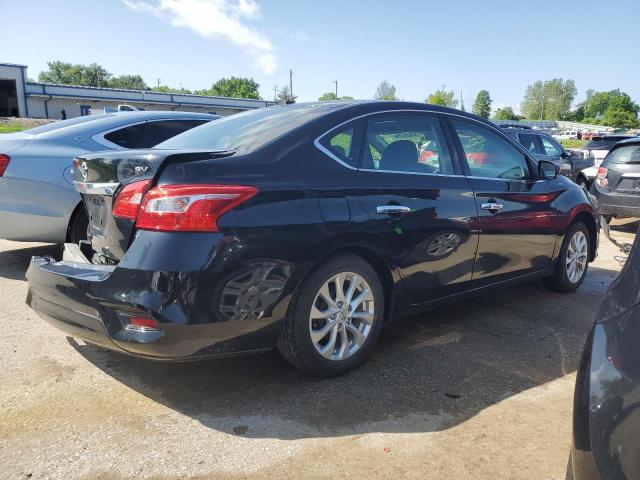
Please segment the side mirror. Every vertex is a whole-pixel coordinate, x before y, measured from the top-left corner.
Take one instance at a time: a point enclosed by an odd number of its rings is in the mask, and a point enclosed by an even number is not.
[[[544,160],[540,160],[538,163],[538,172],[540,177],[544,179],[550,180],[556,178],[559,174],[560,170],[560,166],[553,162]]]

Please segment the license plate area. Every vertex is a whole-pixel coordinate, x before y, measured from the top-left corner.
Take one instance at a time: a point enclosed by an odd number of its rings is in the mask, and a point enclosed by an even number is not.
[[[110,214],[110,209],[111,197],[105,198],[105,196],[99,195],[88,195],[84,198],[88,216],[89,218],[89,230],[92,235],[103,235],[104,233],[108,217]]]

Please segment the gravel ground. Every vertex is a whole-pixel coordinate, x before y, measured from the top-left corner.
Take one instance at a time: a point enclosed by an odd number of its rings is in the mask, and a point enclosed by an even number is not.
[[[0,329],[0,478],[266,478],[370,478],[374,477],[430,479],[563,479],[570,447],[571,410],[575,372],[583,344],[605,291],[620,267],[615,247],[602,237],[599,259],[592,264],[586,281],[576,294],[554,294],[536,281],[400,321],[385,330],[373,358],[362,368],[338,379],[320,380],[294,370],[276,354],[185,364],[161,364],[125,357],[75,340],[49,326],[24,304],[27,287],[24,275],[30,256],[55,252],[56,247],[0,241]],[[633,226],[619,227],[617,236],[632,238]]]

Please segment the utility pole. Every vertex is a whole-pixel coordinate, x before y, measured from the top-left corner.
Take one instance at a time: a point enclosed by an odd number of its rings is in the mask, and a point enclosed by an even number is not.
[[[442,88],[442,92],[446,91],[445,90],[445,88],[446,84],[442,84],[441,86]]]
[[[274,85],[274,102],[277,102],[277,85]]]
[[[338,82],[339,81],[335,80],[333,82],[335,85],[335,95],[337,101],[338,99]]]
[[[460,102],[461,110],[465,111],[464,104],[462,94],[462,90],[460,90]]]
[[[160,87],[161,81],[161,79],[159,78],[157,78],[157,86]]]
[[[293,95],[292,82],[293,72],[291,68],[289,72],[290,74],[290,90],[289,88],[290,101],[293,101]]]

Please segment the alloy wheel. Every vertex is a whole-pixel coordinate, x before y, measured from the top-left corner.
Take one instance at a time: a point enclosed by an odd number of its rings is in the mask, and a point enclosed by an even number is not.
[[[351,357],[363,347],[371,330],[374,319],[375,308],[373,295],[369,285],[363,277],[353,272],[342,272],[334,275],[326,281],[316,295],[312,305],[309,317],[309,332],[315,348],[326,359],[338,361]]]
[[[566,256],[566,269],[567,277],[571,283],[576,283],[580,281],[586,269],[588,254],[588,244],[586,236],[582,231],[577,230],[571,239],[568,246]]]

